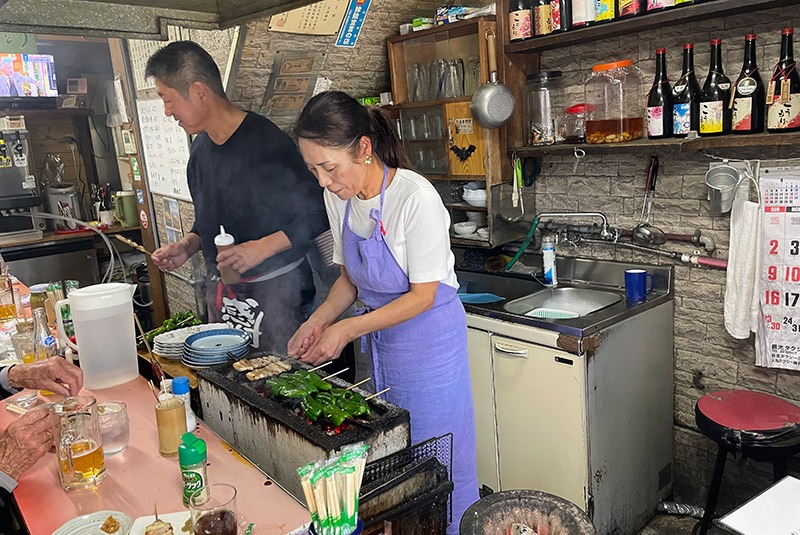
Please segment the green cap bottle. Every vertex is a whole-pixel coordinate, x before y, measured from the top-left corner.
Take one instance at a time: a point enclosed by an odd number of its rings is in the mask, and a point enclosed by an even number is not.
[[[193,433],[187,432],[181,436],[182,443],[179,446],[178,450],[179,462],[181,470],[183,483],[183,502],[185,506],[189,506],[189,500],[192,495],[207,484],[206,464],[207,458],[207,447],[205,441],[195,436]]]

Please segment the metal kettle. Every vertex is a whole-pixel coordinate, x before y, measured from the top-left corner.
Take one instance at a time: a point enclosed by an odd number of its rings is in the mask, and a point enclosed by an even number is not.
[[[79,194],[77,188],[73,184],[65,182],[58,182],[49,184],[45,188],[45,192],[48,212],[54,215],[79,220],[81,219],[81,215]],[[52,221],[56,230],[74,230],[78,228],[78,223],[65,219],[60,219]]]

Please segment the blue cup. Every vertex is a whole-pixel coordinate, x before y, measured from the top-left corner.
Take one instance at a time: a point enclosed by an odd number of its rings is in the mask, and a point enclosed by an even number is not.
[[[653,290],[654,282],[654,276],[643,269],[629,269],[625,271],[625,282],[626,298],[631,301],[644,301]],[[649,281],[649,290],[648,287],[648,279]]]

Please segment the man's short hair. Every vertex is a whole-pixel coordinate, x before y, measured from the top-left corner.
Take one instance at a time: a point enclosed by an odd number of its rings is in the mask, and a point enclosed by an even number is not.
[[[158,50],[148,59],[145,72],[146,77],[153,77],[163,84],[179,92],[184,98],[188,98],[190,85],[198,81],[204,83],[219,97],[227,98],[223,87],[219,69],[210,54],[194,42],[188,41],[176,41]]]

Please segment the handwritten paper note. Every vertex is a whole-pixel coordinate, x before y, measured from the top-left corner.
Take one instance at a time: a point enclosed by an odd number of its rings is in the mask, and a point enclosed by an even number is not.
[[[191,201],[187,180],[186,169],[189,157],[189,140],[187,135],[174,119],[165,115],[162,100],[137,100],[142,147],[146,174],[151,193]]]

